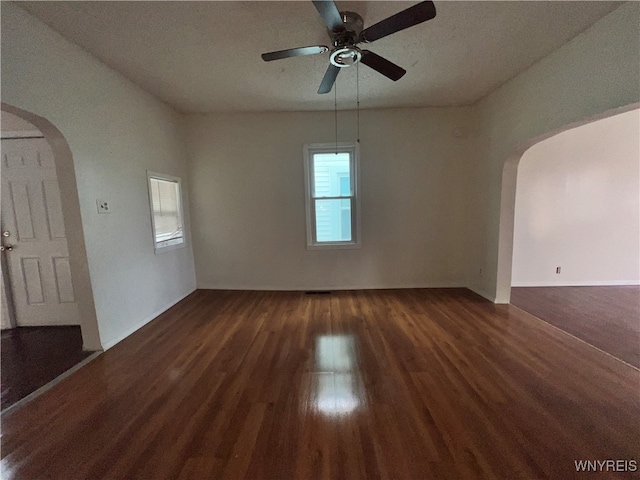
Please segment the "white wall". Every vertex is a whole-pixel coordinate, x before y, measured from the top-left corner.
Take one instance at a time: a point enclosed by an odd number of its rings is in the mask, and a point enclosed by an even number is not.
[[[73,158],[92,289],[101,342],[106,348],[119,341],[196,288],[191,246],[160,255],[154,255],[145,169],[187,178],[186,157],[178,126],[179,119],[176,113],[13,4],[2,3],[2,100],[8,104],[45,118],[58,128],[68,143]],[[96,198],[111,201],[112,214],[97,215]]]
[[[480,117],[481,135],[479,147],[480,157],[474,172],[475,181],[470,200],[472,211],[468,230],[469,246],[472,253],[468,267],[468,284],[472,289],[497,302],[508,302],[510,293],[513,228],[513,209],[515,201],[515,175],[518,160],[525,150],[541,139],[611,110],[637,103],[640,99],[640,27],[640,2],[630,2],[617,9],[567,44],[507,83],[477,104]]]
[[[525,152],[518,167],[514,231],[512,286],[635,284],[640,280],[640,111],[634,110],[572,129],[538,143]],[[562,267],[560,275],[555,273],[557,265]]]
[[[190,156],[191,204],[195,258],[198,286],[204,288],[261,289],[296,289],[464,286],[465,238],[465,194],[470,180],[468,170],[473,152],[473,139],[454,137],[456,127],[468,132],[473,119],[468,109],[363,110],[361,116],[362,248],[346,250],[306,250],[303,157],[303,144],[335,141],[333,112],[188,115],[185,129]],[[340,141],[354,140],[356,119],[353,112],[340,112]]]
[[[513,183],[503,182],[505,161],[516,159],[533,143],[570,125],[640,100],[639,3],[625,4],[553,54],[540,61],[471,108],[364,111],[362,120],[363,198],[363,248],[356,251],[306,251],[305,246],[301,144],[334,140],[332,113],[302,113],[188,116],[186,132],[191,155],[189,168],[198,284],[204,287],[255,288],[320,288],[396,286],[466,285],[490,299],[509,300],[516,167],[508,171]],[[153,256],[143,171],[148,168],[186,178],[185,155],[177,133],[175,113],[15,6],[3,2],[2,100],[48,119],[63,132],[73,153],[92,284],[102,340],[109,346],[195,287],[190,247],[159,257]],[[115,213],[97,217],[95,198],[112,200]],[[472,135],[466,138],[454,138],[452,130],[462,124]],[[341,140],[353,139],[353,132],[342,131]],[[479,140],[472,133],[477,124],[482,131]]]

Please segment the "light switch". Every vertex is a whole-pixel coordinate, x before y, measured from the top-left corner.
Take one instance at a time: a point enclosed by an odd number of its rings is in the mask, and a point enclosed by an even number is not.
[[[97,206],[97,210],[99,214],[104,214],[111,213],[110,206],[110,202],[103,200],[97,199],[96,202]]]

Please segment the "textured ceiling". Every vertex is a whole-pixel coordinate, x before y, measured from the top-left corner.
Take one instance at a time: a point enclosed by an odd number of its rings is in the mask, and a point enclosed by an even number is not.
[[[324,26],[311,1],[257,2],[186,1],[172,2],[18,2],[19,6],[180,112],[310,110],[334,109],[334,94],[318,95],[316,91],[328,64],[328,54],[287,59],[266,63],[259,56],[264,52],[317,44],[330,45]],[[436,1],[437,17],[432,20],[369,44],[367,48],[404,67],[409,72],[397,82],[393,82],[363,65],[359,66],[361,108],[412,106],[447,106],[471,104],[565,43],[620,5],[616,2],[559,1],[555,2],[478,2]],[[382,1],[363,2],[335,1],[339,9],[356,11],[363,17],[366,27],[418,2]],[[356,67],[341,71],[337,81],[338,103],[343,108],[355,107]]]

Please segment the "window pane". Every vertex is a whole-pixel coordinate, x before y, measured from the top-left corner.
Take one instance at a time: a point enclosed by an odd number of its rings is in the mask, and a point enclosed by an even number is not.
[[[339,176],[340,186],[339,184],[340,190],[340,195],[343,196],[350,196],[351,194],[351,189],[350,180],[349,176],[341,175],[343,176]]]
[[[340,196],[342,182],[345,181],[350,185],[350,154],[346,152],[336,153],[317,153],[313,155],[313,197],[319,197]]]
[[[317,242],[329,242],[352,241],[351,230],[351,205],[349,200],[333,199],[331,200],[315,200],[316,228],[316,238]]]
[[[150,181],[152,196],[156,243],[157,242],[183,238],[182,223],[180,216],[180,212],[179,183],[155,178],[151,178]]]
[[[342,207],[341,210],[341,230],[342,240],[349,241],[351,240],[351,210],[350,205],[346,208]]]

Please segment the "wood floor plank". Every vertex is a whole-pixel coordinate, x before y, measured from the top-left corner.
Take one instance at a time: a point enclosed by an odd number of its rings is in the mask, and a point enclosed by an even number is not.
[[[511,289],[511,303],[557,327],[585,341],[630,364],[640,368],[640,285],[618,286],[550,287],[515,287]]]
[[[1,408],[4,410],[51,381],[83,360],[93,353],[82,349],[82,338],[80,326],[48,326],[44,327],[18,327],[1,331],[0,353],[2,366],[1,373]]]
[[[592,478],[576,471],[574,460],[640,460],[640,371],[511,306],[492,304],[464,289],[411,289],[343,292],[313,296],[298,292],[198,291],[24,407],[2,416],[1,461],[2,479],[304,479],[492,479]],[[605,472],[605,478],[637,478],[637,472]]]

